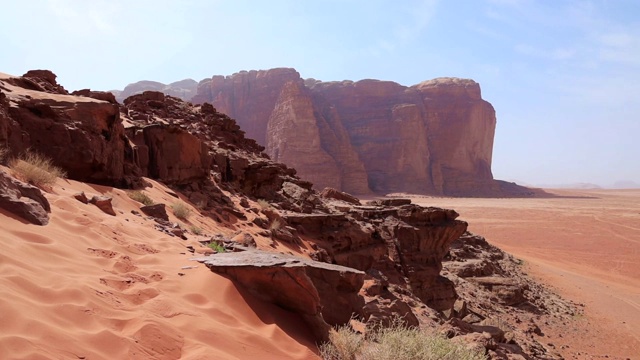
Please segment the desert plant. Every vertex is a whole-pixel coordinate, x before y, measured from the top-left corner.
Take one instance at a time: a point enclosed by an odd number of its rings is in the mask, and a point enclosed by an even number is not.
[[[61,169],[53,164],[51,159],[48,158],[35,152],[28,152],[19,158],[14,159],[10,162],[9,166],[16,176],[27,182],[39,187],[46,187],[54,185],[57,179],[66,177],[66,173]]]
[[[130,198],[143,204],[148,206],[154,204],[154,202],[148,195],[141,191],[128,191],[127,194]]]
[[[351,329],[349,326],[342,326],[330,332],[329,337],[329,342],[321,345],[319,349],[323,359],[328,360],[355,360],[357,354],[359,349],[363,344],[364,338]]]
[[[203,229],[197,226],[193,225],[188,229],[195,235],[202,235],[203,233]]]
[[[191,210],[183,201],[179,201],[172,204],[171,207],[175,216],[180,219],[186,221],[189,217],[191,214]]]
[[[440,335],[424,331],[417,328],[408,327],[397,321],[387,328],[381,327],[370,329],[366,340],[358,340],[354,337],[362,338],[348,327],[340,328],[330,335],[330,341],[320,347],[321,356],[325,359],[338,360],[397,360],[402,359],[433,360],[437,359],[450,360],[484,360],[485,356],[482,352],[471,350],[462,344],[451,341]]]
[[[258,198],[257,203],[261,210],[269,209],[272,207],[270,203],[263,199],[259,199]]]
[[[221,244],[214,242],[212,242],[208,244],[208,247],[218,253],[222,253],[226,251],[226,250]]]
[[[278,230],[282,227],[282,223],[280,219],[276,218],[271,221],[271,222],[269,226],[269,230],[273,232]]]

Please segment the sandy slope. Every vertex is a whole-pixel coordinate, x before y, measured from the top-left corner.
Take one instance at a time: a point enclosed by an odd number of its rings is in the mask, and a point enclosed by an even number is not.
[[[566,358],[604,358],[605,354],[610,357],[640,359],[640,190],[551,190],[555,194],[569,197],[546,199],[488,199],[414,198],[414,202],[424,205],[454,208],[461,214],[461,219],[468,221],[470,230],[484,236],[492,243],[524,260],[529,266],[531,273],[556,289],[565,297],[585,305],[585,316],[574,319],[573,323],[550,324],[544,343],[552,342]]]
[[[237,288],[227,279],[212,273],[202,265],[189,260],[191,255],[184,246],[195,243],[168,236],[153,229],[153,222],[130,213],[141,205],[127,197],[123,191],[69,181],[59,180],[57,185],[47,197],[52,205],[51,223],[44,227],[27,224],[5,212],[0,213],[0,359],[301,359],[316,358],[314,345],[300,320],[292,314],[258,300]],[[117,217],[106,215],[93,205],[84,205],[70,196],[82,190],[89,196],[101,193],[113,196]],[[152,182],[155,186],[148,191],[156,201],[171,204],[174,200],[159,183]],[[193,222],[211,234],[222,232],[210,219],[193,217]]]

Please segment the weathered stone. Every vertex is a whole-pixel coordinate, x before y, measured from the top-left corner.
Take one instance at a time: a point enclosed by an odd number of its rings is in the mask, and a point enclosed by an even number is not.
[[[166,205],[163,203],[159,203],[157,204],[143,206],[139,209],[146,215],[149,216],[166,221],[170,221],[168,215],[166,211]]]
[[[37,187],[24,183],[16,179],[11,177],[5,172],[0,170],[0,208],[19,216],[32,223],[38,225],[47,225],[49,221],[50,204]]]
[[[359,313],[364,302],[357,294],[363,283],[364,273],[354,269],[315,261],[297,257],[254,250],[240,252],[219,254],[207,257],[194,259],[205,264],[214,272],[227,275],[258,297],[299,314],[305,319],[319,340],[326,340],[331,325],[346,324],[354,313]]]
[[[112,203],[112,198],[107,196],[93,196],[88,202],[96,206],[101,210],[107,214],[114,216],[116,216],[116,214],[113,208]]]
[[[360,200],[356,197],[344,192],[334,189],[335,188],[326,187],[318,194],[322,197],[328,199],[333,199],[343,201],[352,204],[356,205],[360,205]]]
[[[74,194],[73,197],[84,204],[88,204],[89,202],[89,200],[86,195],[82,190],[81,192]]]

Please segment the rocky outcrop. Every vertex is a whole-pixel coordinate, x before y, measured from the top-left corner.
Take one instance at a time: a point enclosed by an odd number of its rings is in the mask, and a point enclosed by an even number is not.
[[[189,199],[201,213],[236,231],[234,236],[216,235],[205,242],[239,242],[265,249],[286,249],[301,256],[263,255],[258,258],[241,258],[249,255],[217,254],[231,260],[214,268],[263,298],[302,315],[320,339],[326,338],[327,326],[358,322],[364,325],[385,325],[397,318],[412,326],[430,327],[443,326],[447,336],[460,336],[487,349],[494,359],[505,354],[545,354],[545,348],[526,335],[535,330],[535,322],[508,331],[494,319],[515,309],[519,311],[508,319],[518,325],[526,312],[534,322],[534,316],[572,310],[570,306],[554,308],[557,298],[549,297],[532,282],[523,282],[514,260],[469,234],[462,236],[467,226],[453,210],[420,207],[403,198],[386,198],[361,204],[358,199],[336,190],[314,191],[311,184],[297,177],[295,170],[271,160],[256,141],[248,139],[235,121],[210,104],[194,105],[158,92],[147,92],[130,97],[118,108],[108,95],[87,90],[70,96],[47,72],[37,72],[28,77],[0,77],[0,145],[8,148],[10,156],[17,154],[34,139],[45,141],[41,125],[55,129],[54,134],[68,134],[85,149],[68,140],[65,144],[53,138],[39,149],[58,165],[62,164],[72,179],[88,179],[130,186],[143,174],[168,183],[174,188],[167,195]],[[294,81],[282,83],[286,92],[273,95],[281,114],[264,122],[265,128],[297,126],[297,120],[286,114],[307,114],[304,105],[315,83],[302,87]],[[155,218],[156,228],[170,236],[185,239],[190,235],[178,224]],[[367,86],[365,102],[398,89],[399,84],[386,83]],[[342,118],[337,108],[323,112],[324,104],[315,109],[322,113],[333,134],[341,134],[336,119]],[[84,155],[79,164],[71,165],[65,157],[67,147]],[[103,172],[109,162],[102,159],[117,159],[114,173]],[[477,97],[474,87],[455,96]],[[383,132],[362,127],[360,131],[370,131],[382,137]],[[397,114],[413,114],[414,110],[403,108]],[[335,159],[330,151],[320,146],[328,157]],[[380,109],[374,106],[370,110],[373,117]],[[275,147],[286,151],[286,142]],[[322,143],[321,127],[316,134]],[[160,212],[153,216],[167,218]]]
[[[117,105],[89,97],[68,95],[65,89],[56,83],[54,74],[47,70],[29,71],[22,77],[0,77],[0,109],[0,144],[10,149],[12,157],[29,150],[46,155],[52,159],[54,164],[64,169],[72,179],[100,184],[123,185],[125,181],[125,151],[126,145],[123,127],[119,118],[119,109]]]
[[[297,169],[300,176],[314,183],[319,190],[327,186],[354,194],[403,192],[463,196],[530,196],[526,188],[504,186],[493,180],[491,169],[493,139],[496,123],[495,111],[489,103],[481,98],[480,86],[472,80],[452,78],[441,78],[406,87],[390,81],[371,80],[332,82],[323,82],[311,79],[304,81],[294,69],[281,68],[264,71],[245,71],[225,77],[215,76],[199,83],[197,95],[191,100],[197,103],[210,102],[221,111],[235,118],[248,135],[265,146],[270,157]]]
[[[168,84],[152,81],[141,81],[127,85],[122,91],[116,90],[109,91],[114,95],[116,100],[120,103],[123,103],[125,99],[133,95],[141,94],[146,91],[155,91],[164,93],[164,94],[179,98],[185,101],[188,101],[195,96],[198,84],[195,80],[189,79],[179,81]]]
[[[0,169],[0,208],[16,215],[28,221],[33,224],[40,225],[47,225],[49,221],[50,204],[37,187],[24,183],[10,176]]]
[[[225,253],[197,259],[209,267],[214,272],[227,275],[257,297],[273,303],[301,315],[320,341],[327,341],[330,325],[341,325],[347,323],[354,313],[359,313],[364,302],[357,294],[363,284],[364,273],[358,270],[282,254],[278,254],[255,250]]]

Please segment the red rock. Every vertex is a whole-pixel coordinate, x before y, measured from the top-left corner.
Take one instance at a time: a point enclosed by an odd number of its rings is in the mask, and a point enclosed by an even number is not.
[[[49,217],[50,207],[49,203],[40,190],[36,187],[22,182],[16,179],[11,177],[5,172],[0,170],[0,208],[17,215],[34,224],[39,225],[47,225],[49,221]]]
[[[89,201],[89,203],[93,204],[99,208],[99,209],[108,214],[113,216],[117,216],[113,208],[112,203],[112,198],[107,196],[93,196]]]
[[[360,205],[360,200],[357,198],[347,193],[339,191],[333,188],[327,187],[322,190],[319,195],[324,198],[329,199],[333,199],[343,201],[352,204],[356,205]]]
[[[119,110],[116,105],[84,96],[71,96],[55,82],[55,75],[49,71],[29,71],[24,77],[0,78],[0,83],[4,100],[0,99],[0,143],[4,143],[16,155],[24,152],[28,149],[45,155],[52,159],[53,164],[65,170],[71,179],[101,184],[120,185],[125,183],[125,143],[124,130],[119,117]]]
[[[353,313],[358,313],[364,302],[357,294],[363,283],[364,273],[344,267],[286,255],[252,250],[246,251],[220,254],[196,259],[206,265],[214,272],[228,275],[257,297],[273,303],[298,314],[307,322],[318,339],[325,342],[328,338],[329,325],[343,325],[349,322]]]
[[[166,221],[170,221],[168,215],[166,211],[166,205],[162,203],[157,204],[142,206],[140,209],[144,214],[152,217]]]
[[[403,192],[474,196],[528,196],[529,192],[520,187],[494,181],[491,172],[492,148],[496,121],[493,106],[481,98],[480,86],[472,80],[452,78],[441,78],[406,87],[393,82],[373,80],[330,82],[311,80],[303,81],[295,70],[281,68],[262,71],[245,71],[225,77],[215,76],[200,83],[193,101],[197,103],[211,102],[217,109],[234,117],[249,136],[266,146],[269,156],[299,170],[299,176],[316,184],[317,189],[330,186],[353,194]]]

